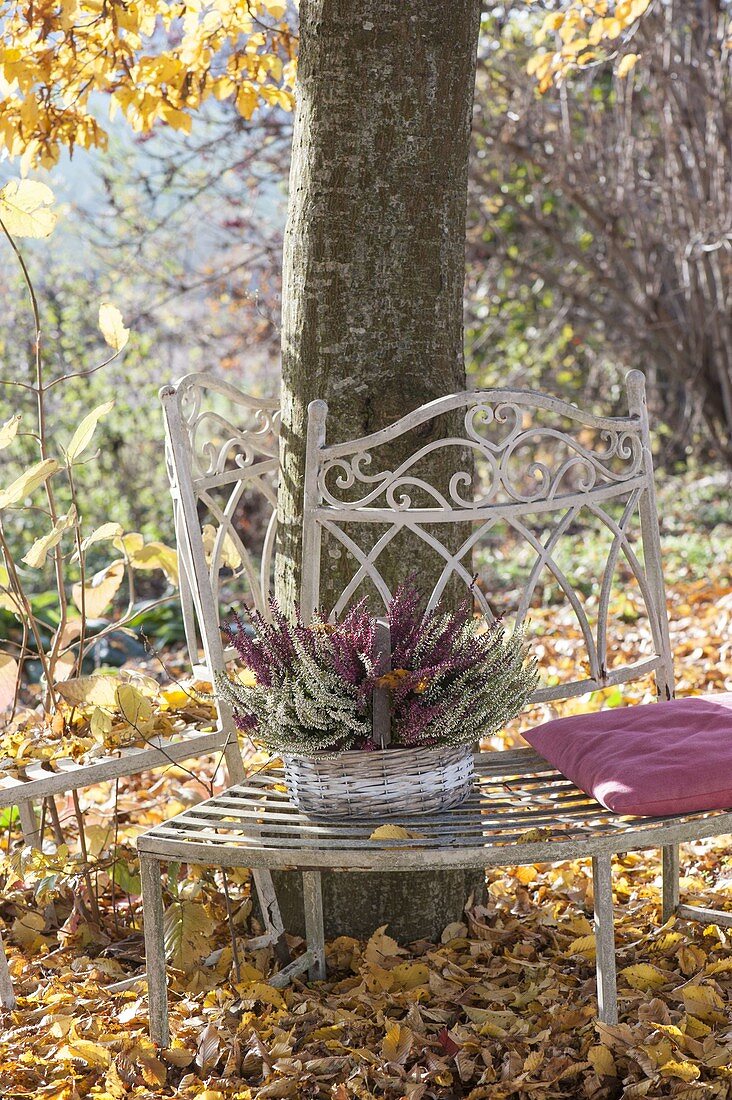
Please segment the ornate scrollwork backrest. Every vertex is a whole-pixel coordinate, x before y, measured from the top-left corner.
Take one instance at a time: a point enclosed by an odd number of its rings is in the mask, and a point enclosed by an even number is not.
[[[653,669],[661,690],[670,691],[671,663],[643,375],[634,370],[628,377],[629,415],[601,417],[533,391],[492,390],[451,395],[422,406],[385,429],[360,439],[329,445],[325,442],[327,407],[322,401],[310,405],[305,491],[303,608],[307,616],[319,605],[322,533],[326,532],[331,556],[350,555],[354,568],[330,612],[336,618],[368,586],[386,603],[391,590],[380,570],[380,554],[406,534],[431,548],[440,566],[428,605],[434,606],[455,577],[472,589],[477,605],[491,619],[490,601],[473,581],[472,552],[486,538],[505,528],[525,546],[533,560],[516,608],[515,622],[523,622],[547,570],[572,608],[584,641],[589,677],[538,691],[538,698],[557,698],[628,680]],[[608,620],[613,579],[621,557],[637,585],[649,619],[653,654],[641,663],[608,669]],[[558,560],[557,551],[564,537],[578,522],[580,515],[593,517],[609,531],[610,547],[596,586],[597,614],[594,629],[573,583]],[[438,488],[430,478],[430,463],[439,457],[443,471],[446,452],[455,455],[455,467]],[[460,544],[445,545],[445,525],[462,524]],[[400,440],[400,462],[383,462],[384,449]],[[631,524],[640,517],[641,553],[633,544]],[[432,428],[430,442],[418,441],[425,424]],[[433,428],[449,417],[451,435]],[[414,451],[404,441],[415,439]]]
[[[219,629],[222,594],[222,580],[229,578],[246,590],[248,602],[267,615],[275,544],[280,417],[278,400],[253,398],[232,385],[206,373],[194,373],[161,390],[166,432],[166,459],[173,500],[175,526],[181,566],[181,599],[188,645],[192,661],[196,662],[199,636],[210,668],[221,668],[224,660]],[[247,526],[264,532],[260,539],[245,537]]]

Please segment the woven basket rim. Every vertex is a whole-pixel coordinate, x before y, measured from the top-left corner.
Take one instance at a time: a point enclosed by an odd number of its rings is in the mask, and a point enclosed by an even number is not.
[[[473,755],[473,745],[437,745],[435,746],[418,746],[412,747],[394,746],[383,749],[363,750],[348,750],[338,753],[318,752],[308,753],[299,753],[283,752],[279,754],[283,762],[294,762],[301,761],[319,763],[333,763],[339,761],[363,759],[376,759],[397,754],[405,758],[409,756],[422,755],[426,753],[459,755],[464,756]]]

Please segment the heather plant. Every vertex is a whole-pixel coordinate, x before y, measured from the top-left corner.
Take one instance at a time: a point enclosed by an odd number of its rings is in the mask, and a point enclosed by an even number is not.
[[[423,615],[418,592],[408,584],[397,589],[389,610],[393,672],[380,679],[391,689],[392,717],[392,743],[404,747],[472,744],[499,731],[523,709],[538,682],[537,661],[530,656],[521,630],[508,635],[499,620],[487,625],[482,617],[476,617],[468,600],[455,612],[447,612],[439,607]]]
[[[246,623],[238,615],[226,631],[246,668],[245,679],[219,676],[217,686],[220,694],[232,704],[237,725],[243,731],[254,735],[264,747],[277,752],[306,754],[316,752],[336,753],[369,745],[371,734],[370,702],[379,673],[375,621],[361,600],[340,623],[333,625],[316,615],[311,625],[305,626],[299,619],[291,625],[274,600],[270,604],[272,619],[270,623],[256,611],[246,612],[255,637],[248,635]]]
[[[376,748],[372,735],[372,701],[375,686],[390,691],[392,748],[470,744],[497,731],[520,712],[537,684],[536,660],[530,658],[520,630],[508,636],[499,622],[486,626],[483,620],[475,617],[468,602],[455,613],[438,608],[423,615],[419,593],[408,583],[397,590],[388,610],[391,644],[391,671],[381,672],[385,655],[378,653],[376,621],[362,600],[336,625],[316,615],[311,625],[288,622],[275,601],[271,601],[271,622],[255,611],[247,612],[248,624],[238,616],[226,631],[246,669],[234,677],[220,676],[217,685],[220,695],[232,705],[237,726],[271,751],[307,755],[320,752],[337,753],[351,749],[371,751]]]

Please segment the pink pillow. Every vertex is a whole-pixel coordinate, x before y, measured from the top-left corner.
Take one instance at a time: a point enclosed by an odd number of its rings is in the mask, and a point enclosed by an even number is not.
[[[608,710],[596,713],[577,715],[545,723],[523,734],[528,742],[562,774],[612,812],[647,817],[732,808],[732,692]]]

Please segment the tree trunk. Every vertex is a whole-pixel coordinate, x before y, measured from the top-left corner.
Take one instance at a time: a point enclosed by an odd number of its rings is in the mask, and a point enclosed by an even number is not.
[[[276,592],[283,606],[292,609],[298,597],[301,573],[301,520],[307,404],[316,397],[329,402],[328,439],[332,442],[357,437],[381,428],[422,403],[465,387],[462,326],[467,170],[480,8],[479,0],[458,0],[448,8],[436,0],[305,0],[301,5],[300,59],[283,276],[283,438]],[[363,935],[388,920],[392,933],[408,938],[435,933],[457,914],[475,876],[447,875],[379,877],[378,887],[370,875],[339,875],[326,885],[327,913],[338,914],[329,931]],[[438,566],[421,541],[381,559],[382,573],[392,585],[413,572],[428,580]],[[344,566],[324,548],[323,607],[342,585]],[[430,472],[436,484],[445,483],[445,449]],[[432,885],[419,900],[426,912],[414,913],[414,891],[427,881]]]

